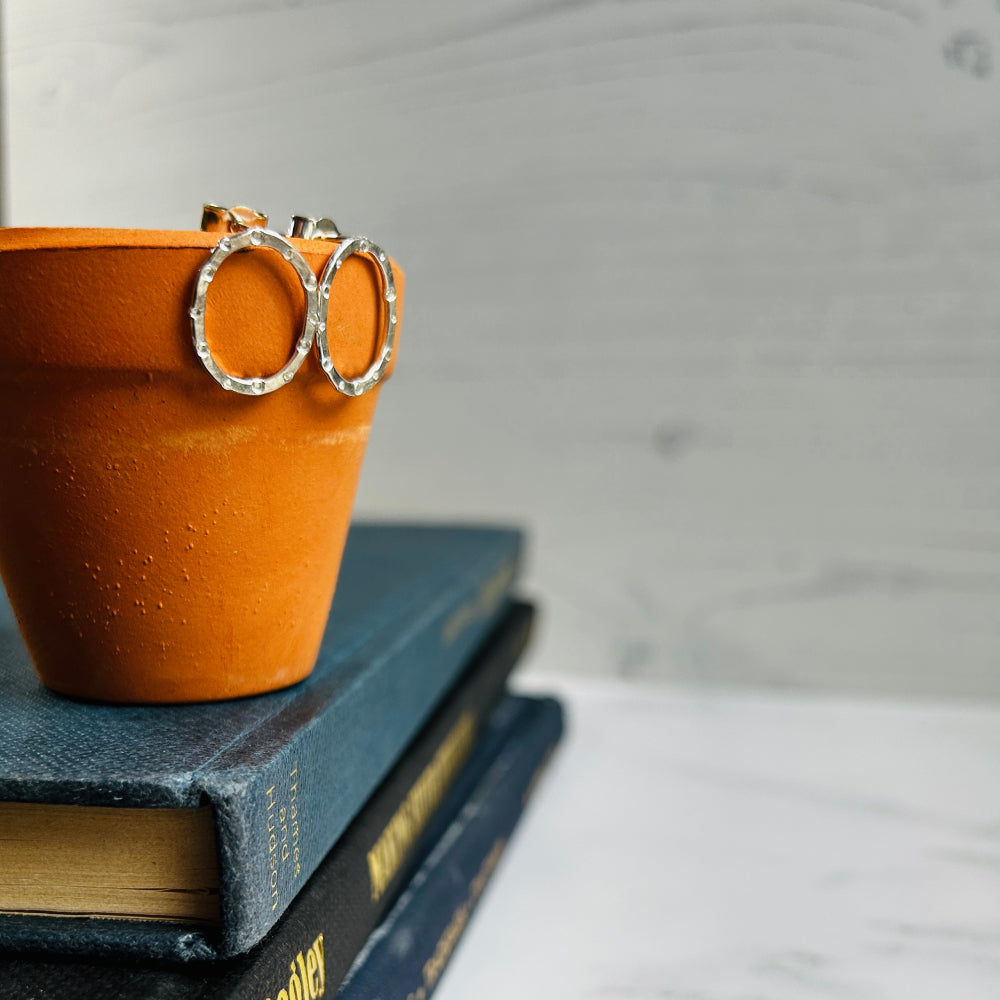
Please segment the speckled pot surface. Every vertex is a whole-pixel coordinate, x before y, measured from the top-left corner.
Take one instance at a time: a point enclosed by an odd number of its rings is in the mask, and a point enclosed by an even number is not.
[[[0,570],[27,646],[43,683],[70,696],[120,702],[178,702],[236,697],[287,686],[307,676],[314,664],[331,602],[379,387],[355,399],[337,393],[312,352],[290,383],[260,398],[227,392],[210,377],[194,352],[189,311],[198,271],[219,239],[217,234],[119,230],[10,230],[0,230]],[[305,293],[290,266],[268,248],[234,254],[217,272],[208,301],[206,328],[212,351],[224,370],[244,378],[280,370],[294,348],[305,312]],[[376,356],[386,310],[377,270],[367,259],[348,257],[332,288],[327,324],[337,367],[347,375],[361,374]],[[317,276],[336,247],[329,242],[295,240],[294,244]],[[397,309],[401,309],[403,276],[396,268]]]

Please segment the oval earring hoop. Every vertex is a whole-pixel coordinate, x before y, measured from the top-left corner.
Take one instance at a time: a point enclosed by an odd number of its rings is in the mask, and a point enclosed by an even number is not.
[[[249,228],[236,234],[223,236],[199,272],[192,306],[190,310],[193,338],[197,355],[208,372],[226,390],[247,395],[261,395],[272,392],[290,382],[302,364],[313,345],[319,323],[319,314],[316,279],[304,258],[286,238],[270,230],[259,228]],[[205,329],[205,315],[208,291],[217,270],[230,255],[248,247],[266,247],[278,252],[295,270],[306,295],[305,319],[300,335],[290,358],[280,370],[269,376],[245,378],[232,375],[221,368],[215,359],[208,344]]]
[[[355,379],[346,378],[339,373],[333,361],[329,344],[325,312],[319,322],[316,342],[322,367],[333,384],[342,393],[349,396],[358,396],[372,389],[383,377],[391,359],[397,327],[396,294],[391,265],[387,255],[380,247],[363,237],[351,237],[344,240],[327,263],[321,276],[318,288],[319,308],[325,311],[328,307],[331,286],[343,262],[353,254],[363,254],[372,258],[382,275],[383,295],[387,310],[387,315],[383,346],[379,356],[365,374]]]

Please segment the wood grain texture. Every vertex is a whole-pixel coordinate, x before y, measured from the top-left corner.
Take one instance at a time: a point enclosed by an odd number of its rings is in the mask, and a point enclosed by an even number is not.
[[[960,696],[1000,695],[1000,336],[1000,225],[993,210],[1000,195],[1000,9],[984,0],[759,0],[420,4],[6,0],[5,17],[11,221],[20,224],[87,224],[193,228],[203,200],[252,203],[283,219],[291,211],[332,214],[347,232],[367,232],[400,260],[409,276],[399,369],[383,396],[358,501],[367,514],[518,518],[534,531],[531,588],[549,609],[536,663],[558,671]]]

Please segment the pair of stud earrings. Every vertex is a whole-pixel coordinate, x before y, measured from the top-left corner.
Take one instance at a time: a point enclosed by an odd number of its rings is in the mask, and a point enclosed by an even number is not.
[[[219,241],[199,271],[190,313],[195,350],[203,366],[224,389],[241,394],[258,396],[272,392],[290,382],[315,344],[323,370],[337,390],[348,396],[359,396],[381,382],[391,360],[397,327],[396,294],[391,265],[387,253],[365,237],[343,237],[331,219],[292,216],[286,236],[267,228],[268,216],[243,206],[231,208],[204,205],[201,229],[220,233]],[[233,375],[220,368],[206,340],[205,317],[208,292],[216,272],[229,256],[245,248],[267,247],[279,253],[296,272],[306,297],[304,322],[291,356],[280,370],[268,376],[245,378]],[[380,273],[383,298],[386,304],[386,326],[379,355],[366,372],[356,379],[346,378],[337,370],[332,358],[327,331],[326,315],[331,287],[344,261],[353,254],[364,254],[374,262]],[[318,280],[301,254],[290,242],[290,237],[340,241]]]

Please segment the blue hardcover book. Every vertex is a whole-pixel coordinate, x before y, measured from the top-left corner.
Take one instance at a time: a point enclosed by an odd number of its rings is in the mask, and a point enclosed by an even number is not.
[[[316,669],[309,679],[287,691],[222,704],[145,707],[89,706],[53,695],[39,685],[16,630],[0,630],[0,822],[5,833],[5,877],[0,887],[0,946],[62,953],[183,960],[222,958],[246,952],[270,929],[396,760],[509,603],[508,593],[519,566],[522,536],[510,529],[370,525],[351,528],[331,617]]]
[[[433,717],[264,940],[245,955],[221,962],[165,963],[123,959],[84,959],[53,955],[0,952],[0,982],[5,1000],[118,1000],[140,998],[171,1000],[290,1000],[296,996],[292,973],[322,996],[333,996],[371,932],[379,925],[424,859],[459,815],[499,757],[527,735],[538,716],[532,699],[513,696],[502,698],[484,718],[470,753],[451,781],[445,777],[454,720],[475,709],[486,687],[489,698],[524,640],[525,606],[515,607],[482,649],[476,664]],[[397,817],[414,814],[411,807],[426,796],[428,775],[447,780],[447,790],[414,841],[384,897],[361,906],[356,891],[358,868],[365,869],[365,853],[382,842],[382,835],[398,829]],[[432,761],[413,782],[413,764],[426,761],[429,753]],[[385,824],[385,805],[403,802]],[[313,990],[306,989],[300,996],[312,1000]]]
[[[336,995],[337,1000],[424,1000],[431,996],[505,848],[526,803],[564,728],[561,704],[552,698],[510,697],[502,710],[522,712],[520,723],[455,818],[445,830],[385,920],[373,931]],[[312,995],[313,981],[305,982],[302,996]],[[283,994],[291,998],[296,987],[290,981]]]

